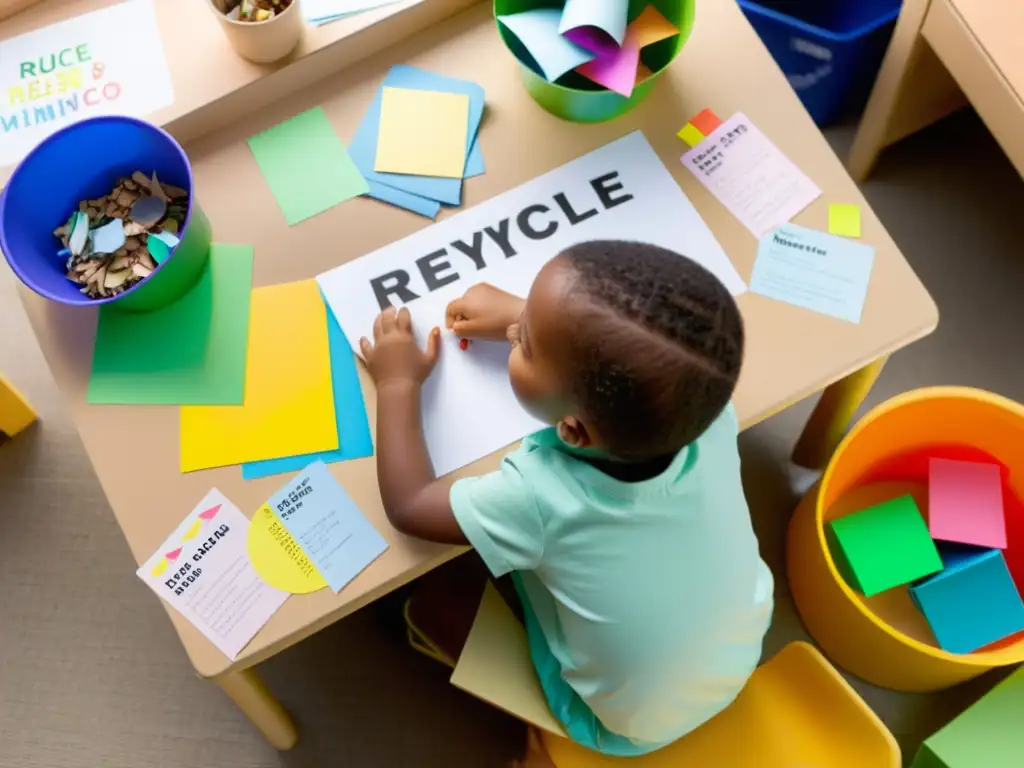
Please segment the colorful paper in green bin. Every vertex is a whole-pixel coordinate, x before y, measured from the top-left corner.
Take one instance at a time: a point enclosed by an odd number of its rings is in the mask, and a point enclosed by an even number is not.
[[[944,566],[923,518],[912,496],[905,495],[830,521],[826,529],[832,555],[841,573],[849,585],[868,597],[940,571]]]
[[[373,444],[354,355],[346,337],[329,308],[327,317],[333,393],[339,445],[338,450],[246,463],[242,465],[242,477],[247,480],[283,473],[297,472],[316,460],[331,463],[365,457],[373,455]]]
[[[163,308],[144,313],[124,312],[111,305],[100,307],[91,373],[86,398],[90,404],[217,405],[237,405],[243,402],[253,260],[253,247],[213,243],[209,259],[196,285],[182,298]]]
[[[559,31],[562,13],[558,8],[536,8],[518,13],[498,16],[498,20],[516,39],[521,47],[520,53],[535,70],[551,83],[566,73],[595,58],[595,54],[574,42]]]
[[[951,722],[924,742],[911,764],[911,768],[1021,768],[1024,749],[1024,667],[1014,672]]]

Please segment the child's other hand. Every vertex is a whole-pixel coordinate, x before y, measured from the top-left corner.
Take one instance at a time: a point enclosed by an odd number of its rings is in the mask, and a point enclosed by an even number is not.
[[[431,373],[437,361],[440,347],[440,330],[435,327],[430,331],[425,352],[419,348],[413,336],[411,316],[407,307],[397,311],[394,307],[389,307],[376,318],[373,329],[374,337],[373,345],[366,337],[360,338],[360,348],[370,373],[379,389],[389,383],[404,382],[421,385]]]
[[[493,340],[505,340],[508,327],[517,322],[525,304],[524,300],[486,283],[482,283],[473,286],[460,298],[454,300],[447,306],[446,319],[446,326],[460,337]]]

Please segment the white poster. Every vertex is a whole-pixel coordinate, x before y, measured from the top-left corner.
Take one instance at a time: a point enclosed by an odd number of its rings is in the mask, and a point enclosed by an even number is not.
[[[290,595],[271,586],[259,577],[249,558],[247,547],[249,519],[217,489],[212,489],[156,551],[138,570],[137,574],[154,592],[188,619],[232,661]]]
[[[687,255],[717,275],[734,295],[745,291],[745,285],[714,236],[639,130],[475,207],[319,276],[317,281],[356,354],[360,337],[372,337],[372,323],[384,306],[408,304],[421,344],[432,325],[443,327],[446,304],[476,282],[488,282],[524,297],[543,264],[573,243],[598,239],[642,240]],[[526,414],[516,401],[507,378],[508,344],[474,342],[464,352],[447,331],[440,361],[423,392],[423,416],[426,441],[437,475],[446,474],[508,445],[543,426]]]
[[[172,83],[164,56],[152,0],[133,0],[83,15],[0,42],[0,167],[16,163],[45,137],[74,122],[91,117],[116,114],[142,117],[174,102]]]

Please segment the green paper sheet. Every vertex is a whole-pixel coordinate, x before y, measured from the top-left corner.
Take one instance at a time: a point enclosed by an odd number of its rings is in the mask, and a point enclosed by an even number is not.
[[[293,225],[322,212],[346,200],[369,192],[369,187],[352,160],[321,107],[315,107],[249,139],[249,146],[288,224]]]
[[[253,257],[251,246],[212,244],[208,263],[195,287],[178,301],[159,310],[145,313],[125,312],[110,304],[100,308],[91,375],[86,400],[91,404],[238,405],[243,403]]]

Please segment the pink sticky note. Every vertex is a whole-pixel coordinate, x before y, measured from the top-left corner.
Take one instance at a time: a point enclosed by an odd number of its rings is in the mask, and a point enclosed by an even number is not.
[[[619,51],[619,47],[616,41],[604,31],[595,27],[585,26],[565,31],[563,36],[586,50],[601,55]]]
[[[628,98],[631,94],[636,82],[639,60],[639,48],[627,41],[622,48],[600,55],[591,61],[577,67],[576,71],[593,81]]]
[[[1004,549],[1007,545],[1000,466],[994,464],[931,458],[929,462],[929,485],[928,508],[929,530],[933,537],[940,540]]]

